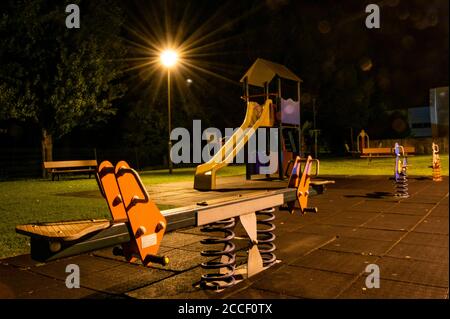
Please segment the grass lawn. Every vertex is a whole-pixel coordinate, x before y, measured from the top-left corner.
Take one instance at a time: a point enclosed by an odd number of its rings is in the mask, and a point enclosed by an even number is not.
[[[87,179],[83,177],[74,179],[62,177],[62,181],[56,182],[39,179],[0,182],[0,258],[21,254],[29,252],[28,238],[15,234],[15,225],[24,223],[97,218],[109,218],[109,212],[103,198],[92,196],[88,197],[77,194],[85,192],[89,193],[98,189],[95,179]],[[369,163],[367,159],[345,159],[321,159],[320,175],[393,175],[393,159],[376,159]],[[171,176],[167,174],[167,170],[141,172],[141,178],[146,185],[193,180],[194,168],[176,169]],[[431,156],[417,156],[409,158],[410,167],[408,171],[410,175],[431,176]],[[218,176],[231,176],[245,174],[245,168],[241,166],[231,166],[221,170]],[[448,175],[448,155],[442,155],[442,175]],[[160,210],[170,208],[166,206],[160,206]]]
[[[323,175],[374,175],[394,175],[394,158],[382,158],[374,159],[370,162],[366,159],[354,158],[356,159],[343,158],[341,159],[326,159],[320,160],[320,174]],[[412,156],[408,157],[408,175],[415,176],[431,176],[433,170],[429,167],[432,163],[432,159],[431,155],[421,155],[419,156]],[[449,158],[447,154],[443,155],[440,155],[441,161],[441,169],[442,175],[448,176],[449,172]]]
[[[109,212],[104,199],[98,193],[98,197],[88,197],[79,195],[85,191],[89,194],[93,191],[98,191],[98,187],[94,178],[88,179],[83,176],[73,178],[62,176],[60,181],[37,179],[0,182],[0,258],[16,255],[29,252],[29,243],[27,237],[15,233],[15,225],[36,222],[42,222],[98,218],[110,218]],[[168,175],[167,170],[149,171],[140,174],[145,185],[157,184],[181,181],[188,181],[193,180],[194,168],[175,170],[173,175]],[[228,176],[239,175],[246,172],[242,167],[225,167],[220,173],[220,176]],[[166,205],[159,205],[160,210],[172,208]]]

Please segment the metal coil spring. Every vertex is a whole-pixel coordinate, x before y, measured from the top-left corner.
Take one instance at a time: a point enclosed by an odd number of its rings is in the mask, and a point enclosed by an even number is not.
[[[434,162],[432,167],[433,169],[433,181],[442,181],[441,169],[440,160],[437,160],[435,164]]]
[[[206,289],[220,290],[235,285],[235,278],[234,276],[236,264],[235,244],[231,241],[235,238],[235,234],[233,230],[235,226],[235,218],[228,219],[212,223],[207,225],[201,229],[202,232],[211,233],[223,233],[224,237],[212,237],[201,240],[201,243],[205,245],[224,245],[223,249],[215,249],[205,250],[201,252],[201,255],[205,257],[220,257],[220,260],[210,260],[201,264],[201,268],[209,270],[216,270],[216,272],[204,274],[201,279],[201,285]]]
[[[276,261],[276,255],[273,253],[276,249],[276,245],[273,243],[276,237],[273,232],[276,227],[274,223],[271,222],[275,220],[275,213],[274,215],[275,208],[265,209],[267,210],[256,211],[257,221],[258,248],[261,254],[263,261],[263,266],[266,267],[273,265]]]
[[[396,196],[404,198],[409,197],[408,187],[408,183],[406,173],[405,171],[404,171],[400,173],[398,178],[396,181]]]
[[[433,181],[442,181],[442,177],[440,168],[436,169],[433,169]]]

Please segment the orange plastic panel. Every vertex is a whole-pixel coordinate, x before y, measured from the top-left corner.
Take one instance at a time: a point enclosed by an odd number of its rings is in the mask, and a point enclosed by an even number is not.
[[[301,168],[300,158],[301,157],[297,156],[292,167],[292,169],[289,180],[288,184],[288,188],[297,188],[299,184],[300,180]]]
[[[307,208],[309,194],[310,176],[310,172],[312,165],[312,157],[308,156],[299,185],[298,184],[297,196],[300,206],[301,212],[304,213],[304,209]]]
[[[108,161],[103,161],[98,168],[98,176],[101,189],[104,196],[106,200],[113,219],[115,221],[127,221],[128,219],[116,179],[114,166]]]
[[[297,156],[293,166],[292,172],[289,180],[288,187],[291,188],[297,188],[297,200],[299,204],[301,213],[304,213],[304,209],[307,208],[308,202],[309,191],[310,179],[310,172],[312,165],[312,157],[308,156],[305,166],[302,173],[301,166],[301,159]],[[288,203],[288,207],[291,213],[293,213],[295,208],[295,202],[291,202],[293,203]]]
[[[132,233],[132,240],[136,245],[141,261],[148,266],[150,262],[145,262],[147,255],[157,255],[160,244],[164,235],[167,223],[165,218],[160,212],[157,206],[150,199],[136,171],[130,168],[126,161],[121,161],[116,166],[115,171],[116,177],[123,200],[130,225]]]
[[[103,161],[98,168],[97,176],[101,192],[106,200],[112,217],[115,222],[127,222],[128,218],[116,178],[114,165],[108,161]],[[133,256],[137,251],[136,244],[132,242],[121,244],[125,259],[130,262],[132,262],[137,259]]]

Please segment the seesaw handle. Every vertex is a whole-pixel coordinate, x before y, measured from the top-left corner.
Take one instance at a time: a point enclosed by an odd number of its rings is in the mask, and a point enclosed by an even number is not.
[[[165,266],[169,264],[169,258],[166,256],[160,256],[148,254],[143,261],[144,265],[146,265],[149,263],[154,263],[159,264],[163,266]]]

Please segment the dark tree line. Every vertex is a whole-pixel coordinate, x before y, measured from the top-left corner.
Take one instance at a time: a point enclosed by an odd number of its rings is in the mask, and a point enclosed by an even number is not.
[[[114,147],[125,145],[138,148],[147,155],[149,163],[160,163],[167,149],[167,103],[165,71],[157,66],[136,68],[143,59],[156,57],[145,48],[154,48],[167,40],[191,43],[196,48],[188,53],[189,65],[174,72],[173,105],[173,126],[191,127],[193,119],[202,119],[204,126],[227,127],[240,125],[245,112],[239,79],[258,56],[286,65],[303,79],[302,112],[304,120],[312,121],[312,102],[314,97],[317,107],[317,125],[322,131],[322,137],[335,152],[341,150],[352,126],[355,132],[364,127],[374,139],[407,135],[407,130],[398,130],[390,124],[401,115],[391,114],[390,110],[426,105],[429,87],[448,85],[448,1],[409,1],[391,0],[381,2],[381,30],[369,30],[364,26],[366,4],[362,1],[301,1],[277,0],[221,1],[199,0],[133,1],[129,2],[110,0],[86,1],[71,1],[80,4],[82,15],[81,29],[69,30],[65,28],[65,1],[22,0],[2,2],[0,21],[0,120],[17,121],[36,126],[43,137],[55,139],[56,144]]]
[[[91,128],[99,123],[107,122],[116,112],[118,106],[113,103],[123,97],[127,86],[120,81],[122,74],[121,67],[117,60],[126,56],[126,49],[119,36],[123,22],[123,16],[115,1],[77,1],[83,13],[83,27],[79,29],[67,29],[65,23],[66,16],[64,4],[58,1],[32,0],[34,1],[8,1],[2,4],[2,14],[0,18],[0,58],[2,62],[0,70],[0,118],[4,120],[13,120],[35,124],[41,135],[43,160],[52,160],[53,139],[60,139],[69,134],[75,129]]]

